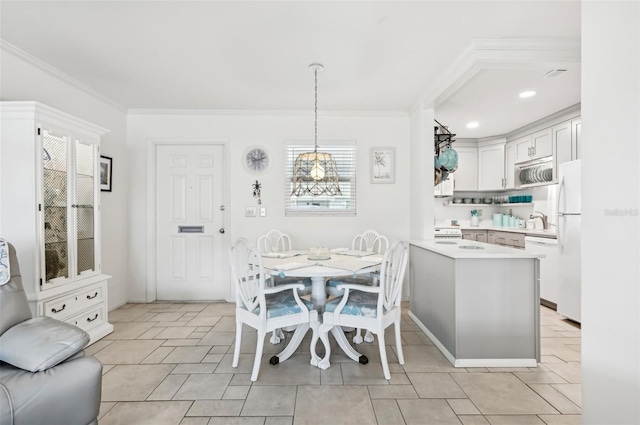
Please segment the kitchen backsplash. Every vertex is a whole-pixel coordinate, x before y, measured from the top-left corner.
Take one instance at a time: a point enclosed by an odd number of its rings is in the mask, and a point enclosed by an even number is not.
[[[549,185],[508,192],[455,192],[454,197],[434,198],[434,211],[435,225],[450,225],[451,220],[457,220],[463,226],[469,225],[472,210],[482,210],[480,221],[492,221],[493,213],[508,213],[511,209],[512,215],[526,220],[535,211],[539,211],[548,216],[549,223],[555,226],[557,209],[556,204],[557,189],[558,185]],[[532,204],[520,204],[516,203],[475,205],[471,206],[461,205],[453,205],[453,198],[492,198],[496,196],[521,196],[524,195],[532,195]]]

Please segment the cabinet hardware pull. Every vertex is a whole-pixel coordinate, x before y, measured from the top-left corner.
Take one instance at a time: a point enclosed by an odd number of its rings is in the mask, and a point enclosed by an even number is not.
[[[99,315],[98,316],[97,312],[93,318],[87,318],[87,322],[91,322],[97,319]]]
[[[62,304],[64,305],[59,309],[57,310],[54,308],[52,308],[51,311],[53,313],[58,313],[62,311],[66,308],[66,304]]]
[[[90,300],[91,299],[93,299],[97,297],[98,296],[98,292],[94,292],[96,293],[92,296],[88,295],[85,297]]]

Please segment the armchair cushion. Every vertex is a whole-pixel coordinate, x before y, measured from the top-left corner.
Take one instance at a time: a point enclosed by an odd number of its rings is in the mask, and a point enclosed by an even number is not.
[[[0,336],[0,360],[21,369],[33,372],[43,371],[55,366],[83,349],[89,343],[90,337],[85,331],[74,325],[45,316],[40,316],[22,322],[12,327]]]
[[[340,313],[349,315],[358,316],[371,317],[373,318],[377,316],[377,306],[379,293],[370,293],[354,290],[350,290],[347,301]],[[325,307],[325,311],[330,312],[334,312],[342,299],[343,298],[337,297],[326,303]]]

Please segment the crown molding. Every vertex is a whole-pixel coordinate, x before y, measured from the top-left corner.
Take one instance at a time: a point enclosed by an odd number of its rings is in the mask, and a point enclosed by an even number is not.
[[[47,63],[33,56],[21,49],[4,40],[0,39],[0,51],[11,54],[25,62],[50,75],[77,89],[82,91],[111,106],[122,112],[126,112],[126,108],[114,100],[100,93],[94,89]]]
[[[160,116],[165,115],[188,116],[269,116],[280,117],[303,116],[313,116],[314,111],[286,110],[218,110],[196,109],[142,109],[132,108],[127,111],[128,115],[155,115]],[[409,113],[405,111],[319,111],[318,116],[347,117],[409,117]]]
[[[568,63],[580,62],[581,43],[579,39],[569,38],[550,38],[548,39],[476,39],[469,44],[444,71],[433,86],[420,96],[412,110],[418,108],[433,108],[445,100],[483,69],[546,68]]]

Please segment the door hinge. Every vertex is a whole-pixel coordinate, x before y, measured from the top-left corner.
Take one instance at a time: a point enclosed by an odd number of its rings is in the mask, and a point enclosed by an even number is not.
[[[38,204],[38,211],[42,211],[42,204]]]
[[[41,278],[40,277],[39,281],[41,288],[43,285],[43,279]]]
[[[39,127],[37,130],[37,135],[41,135],[41,130]]]

